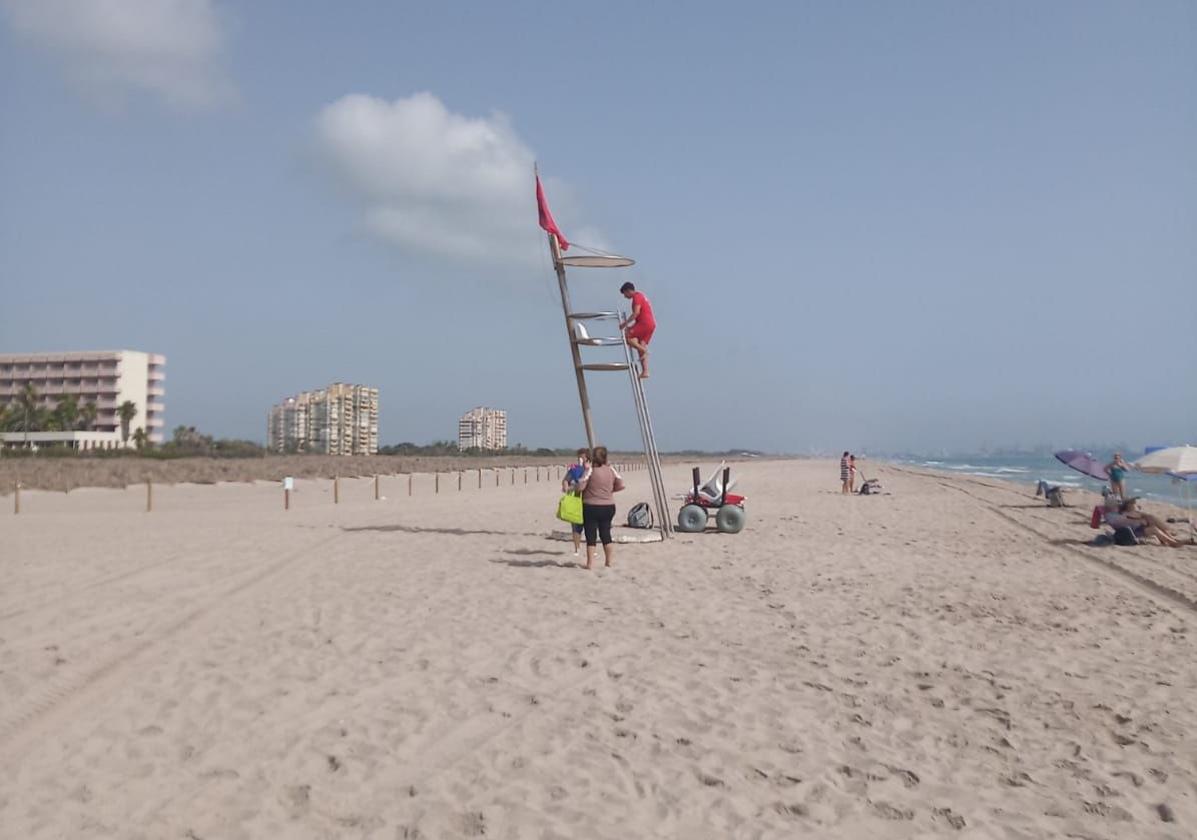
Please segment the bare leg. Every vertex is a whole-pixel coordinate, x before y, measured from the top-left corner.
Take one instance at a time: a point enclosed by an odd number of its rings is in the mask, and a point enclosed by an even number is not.
[[[588,570],[592,569],[596,553],[596,547],[588,544],[586,547],[586,557],[587,561],[585,567]]]
[[[572,533],[572,538],[574,550],[574,556],[576,557],[579,555],[581,543],[581,534],[571,529]]]
[[[608,543],[603,546],[605,558],[605,566],[610,568],[613,564],[614,554],[614,543]]]
[[[632,337],[628,337],[626,340],[629,346],[636,350],[639,355],[640,373],[640,379],[648,378],[647,357],[648,353],[647,348],[638,338]]]

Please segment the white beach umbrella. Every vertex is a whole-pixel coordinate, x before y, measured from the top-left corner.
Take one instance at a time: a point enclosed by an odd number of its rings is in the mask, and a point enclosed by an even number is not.
[[[1140,458],[1133,465],[1143,472],[1160,474],[1171,473],[1178,475],[1184,475],[1197,474],[1197,446],[1183,445],[1156,450]]]
[[[1135,467],[1144,472],[1159,474],[1170,474],[1179,479],[1197,475],[1197,446],[1184,445],[1156,450],[1145,455],[1134,463]],[[1184,481],[1185,505],[1191,531],[1197,535],[1197,528],[1194,524],[1189,497],[1190,481]]]

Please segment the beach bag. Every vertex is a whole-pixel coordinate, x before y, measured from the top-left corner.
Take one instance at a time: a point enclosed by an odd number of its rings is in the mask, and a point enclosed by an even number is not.
[[[583,523],[583,503],[580,495],[573,493],[565,493],[559,501],[557,512],[557,518],[563,521],[571,524],[578,525]]]
[[[1132,529],[1128,527],[1120,527],[1115,529],[1114,534],[1114,543],[1119,546],[1133,546],[1139,543]]]
[[[648,529],[652,527],[653,523],[652,512],[647,502],[641,502],[634,505],[629,511],[627,515],[627,526],[634,528]]]

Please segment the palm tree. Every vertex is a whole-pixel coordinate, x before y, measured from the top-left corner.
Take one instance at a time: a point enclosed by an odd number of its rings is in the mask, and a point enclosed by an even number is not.
[[[93,430],[98,414],[98,409],[95,402],[87,402],[79,411],[78,426],[81,430],[88,431]]]
[[[54,421],[58,428],[64,431],[73,430],[77,423],[80,411],[76,397],[72,395],[66,395],[57,405],[53,412]]]
[[[130,436],[130,424],[137,414],[137,408],[134,402],[126,400],[118,407],[117,411],[121,427],[122,441],[126,447]]]
[[[16,400],[22,416],[20,421],[22,429],[25,433],[25,447],[29,447],[28,433],[41,425],[39,416],[41,412],[39,405],[40,401],[40,396],[32,382],[26,381],[24,387]]]
[[[148,436],[142,427],[138,427],[134,432],[132,436],[136,449],[140,450],[146,447],[148,440]]]

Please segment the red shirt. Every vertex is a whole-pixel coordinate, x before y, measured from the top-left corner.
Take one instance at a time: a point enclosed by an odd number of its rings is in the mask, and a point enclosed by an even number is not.
[[[640,315],[635,319],[637,326],[642,326],[648,328],[655,328],[655,320],[650,302],[644,293],[637,291],[632,296],[633,311],[635,311],[635,307],[640,306]]]

